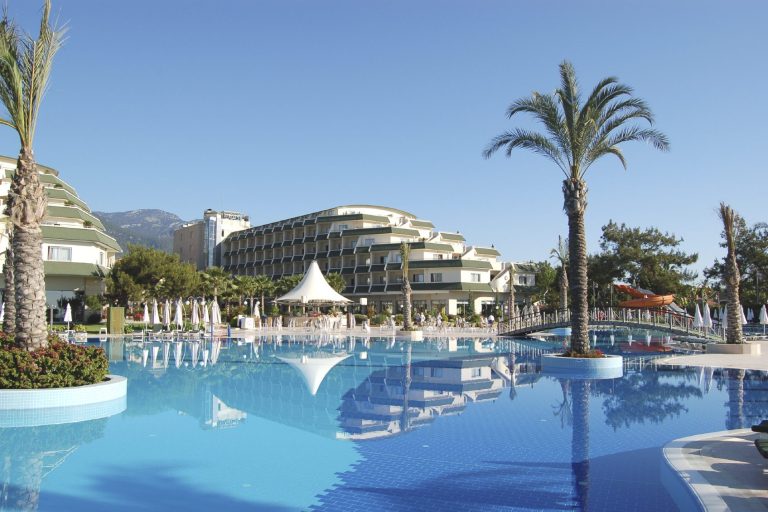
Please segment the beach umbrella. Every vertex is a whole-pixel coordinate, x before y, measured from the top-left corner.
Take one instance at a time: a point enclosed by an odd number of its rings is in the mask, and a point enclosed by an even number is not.
[[[180,330],[183,326],[183,314],[182,309],[181,300],[176,300],[176,306],[174,318],[174,323]]]
[[[260,310],[259,305],[260,307],[260,301],[256,300],[254,303],[253,307],[252,316],[257,317],[257,318],[260,317]]]
[[[211,323],[216,325],[221,323],[221,312],[217,301],[214,300],[211,306]]]
[[[727,329],[728,323],[728,316],[726,311],[721,310],[721,323],[724,330]]]
[[[204,325],[206,325],[210,324],[210,317],[208,307],[205,301],[205,299],[203,299],[201,303],[202,315],[202,321]]]
[[[198,303],[196,299],[194,299],[191,308],[191,321],[193,325],[194,328],[196,328],[200,322],[198,306]]]
[[[142,319],[145,326],[149,323],[150,319],[148,305],[146,302],[144,305],[143,317]]]
[[[695,309],[693,325],[694,328],[702,328],[704,324],[703,323],[703,319],[698,304],[695,304]]]
[[[759,323],[763,325],[764,334],[765,334],[766,324],[768,324],[768,311],[766,311],[766,306],[764,303],[761,307],[759,314]]]
[[[67,330],[69,330],[69,323],[72,322],[72,314],[71,307],[70,303],[67,303],[65,311],[64,320],[67,324]]]
[[[153,299],[152,316],[152,323],[153,325],[157,325],[161,323],[160,320],[158,308],[158,304],[156,299]]]
[[[702,319],[703,321],[703,327],[707,329],[711,328],[713,325],[710,309],[708,304],[706,301],[704,302]]]
[[[163,323],[167,329],[168,327],[169,329],[171,322],[170,303],[168,299],[165,300],[163,307]]]
[[[2,322],[4,321],[5,311],[5,302],[2,302],[2,304],[0,304],[0,322]]]
[[[718,308],[714,308],[714,309],[712,312],[712,318],[716,320],[719,320],[720,315],[719,314],[719,310]]]
[[[740,310],[741,317],[741,321],[742,325],[746,325],[748,323],[745,315],[743,307]]]

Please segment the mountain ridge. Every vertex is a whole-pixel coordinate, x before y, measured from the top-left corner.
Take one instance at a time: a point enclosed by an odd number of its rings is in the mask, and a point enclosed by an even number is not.
[[[108,234],[117,240],[124,252],[128,250],[128,244],[138,244],[161,250],[170,254],[173,250],[173,231],[187,222],[175,214],[159,209],[139,209],[120,212],[92,212],[104,225]]]

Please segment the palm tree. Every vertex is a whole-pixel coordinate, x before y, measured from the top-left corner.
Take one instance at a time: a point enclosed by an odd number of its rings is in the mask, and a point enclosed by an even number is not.
[[[200,286],[202,289],[202,295],[212,295],[214,301],[217,301],[219,295],[223,295],[232,285],[232,279],[230,275],[220,267],[210,267],[200,273]]]
[[[265,296],[274,293],[275,284],[273,280],[267,276],[263,275],[255,275],[256,285],[256,292],[261,296],[261,302],[262,312],[265,311],[266,304],[265,301]]]
[[[508,313],[510,324],[510,329],[513,329],[511,322],[514,316],[515,300],[515,293],[516,291],[514,285],[515,266],[514,263],[509,263],[508,271],[509,277],[508,304]]]
[[[258,282],[254,276],[244,275],[240,276],[235,276],[234,282],[241,296],[249,297],[250,311],[253,311],[254,305],[254,298],[257,294],[259,289]]]
[[[558,236],[558,246],[550,251],[550,256],[556,259],[560,263],[559,284],[560,303],[559,308],[566,311],[568,307],[568,279],[567,275],[568,257],[568,239],[563,240],[561,236]]]
[[[346,283],[342,275],[338,273],[328,273],[325,277],[328,284],[338,293],[342,293],[346,287]]]
[[[739,344],[744,342],[743,337],[741,317],[742,311],[740,301],[740,275],[736,257],[735,228],[735,222],[737,215],[727,204],[721,203],[718,213],[724,225],[724,234],[726,241],[727,254],[724,269],[725,290],[727,301],[727,322],[726,341],[730,344]]]
[[[44,272],[42,257],[42,234],[40,223],[46,212],[47,196],[38,176],[33,147],[36,125],[42,100],[47,87],[54,57],[62,44],[64,32],[49,24],[50,0],[45,0],[43,9],[38,38],[34,39],[29,35],[21,33],[5,12],[0,23],[0,98],[9,117],[0,119],[0,123],[13,128],[19,136],[21,147],[8,198],[8,208],[13,226],[12,248],[13,254],[16,312],[16,342],[30,350],[47,346],[45,311],[46,302]]]
[[[589,351],[588,322],[587,253],[585,231],[585,212],[587,204],[587,187],[584,177],[589,167],[604,155],[614,155],[626,169],[626,162],[619,146],[628,141],[648,141],[660,150],[668,150],[667,137],[654,129],[642,129],[629,123],[642,119],[653,125],[652,113],[644,101],[632,96],[633,90],[613,77],[604,78],[596,85],[586,101],[582,102],[573,66],[565,60],[560,66],[561,86],[552,94],[532,93],[531,97],[516,100],[507,110],[507,117],[511,118],[519,113],[530,113],[545,127],[545,133],[518,128],[495,137],[482,153],[486,159],[504,147],[507,157],[517,148],[527,149],[546,157],[556,164],[563,174],[564,209],[568,217],[569,231],[568,241],[572,336],[571,351],[579,355]]]
[[[403,329],[407,331],[411,330],[411,297],[412,291],[408,277],[409,269],[409,265],[410,245],[406,242],[401,242],[400,249],[402,272],[402,291],[404,303],[403,325]]]

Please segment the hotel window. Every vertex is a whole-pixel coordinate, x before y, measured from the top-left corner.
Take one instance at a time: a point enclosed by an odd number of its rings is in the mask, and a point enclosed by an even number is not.
[[[104,252],[100,251],[99,254],[99,264],[100,266],[104,266]]]
[[[343,231],[349,229],[349,228],[348,224],[339,224],[337,227],[337,231]]]
[[[72,261],[72,247],[56,246],[48,246],[48,261]]]
[[[366,238],[364,241],[363,246],[370,246],[374,244],[375,240],[374,238]]]
[[[431,273],[430,276],[430,281],[433,283],[438,283],[443,282],[443,274],[441,273]]]
[[[526,285],[528,284],[527,277],[528,276],[518,276],[518,284],[522,285]]]
[[[424,281],[424,275],[422,274],[413,274],[412,282],[417,283],[423,283]]]
[[[378,259],[380,259],[380,264],[386,264],[387,262],[387,256],[382,256]]]
[[[413,375],[416,376],[420,377],[424,377],[424,368],[422,367],[414,367],[413,370]]]
[[[479,273],[472,273],[470,274],[471,278],[471,282],[476,283],[480,283],[481,281],[481,274]]]
[[[443,369],[441,368],[430,368],[431,372],[431,377],[434,377],[439,378],[443,376]]]
[[[471,378],[477,378],[481,377],[481,368],[477,367],[479,368],[472,368],[471,371]]]

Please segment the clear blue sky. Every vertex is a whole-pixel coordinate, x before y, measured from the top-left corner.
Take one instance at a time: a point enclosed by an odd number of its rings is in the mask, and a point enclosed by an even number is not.
[[[470,243],[497,246],[506,260],[544,259],[568,225],[562,211],[561,174],[548,160],[525,153],[483,161],[481,151],[492,137],[514,125],[503,116],[508,103],[535,90],[552,91],[558,84],[557,65],[564,59],[572,60],[585,90],[603,76],[616,75],[647,100],[656,114],[657,125],[671,140],[672,152],[662,154],[641,143],[626,147],[629,172],[610,159],[593,167],[587,175],[590,191],[587,223],[590,251],[596,250],[601,227],[610,219],[636,226],[654,225],[683,237],[686,250],[699,252],[706,266],[721,254],[716,206],[726,200],[750,222],[767,221],[765,163],[767,102],[761,99],[768,79],[768,2],[676,1],[332,1],[152,1],[54,0],[54,10],[69,27],[68,41],[58,57],[40,120],[36,143],[37,160],[58,169],[94,210],[116,211],[159,207],[191,220],[207,208],[246,211],[257,224],[346,203],[381,204],[408,210],[446,230],[462,230]],[[42,0],[8,0],[10,14],[34,32]],[[0,129],[0,154],[17,155],[18,143],[12,131]]]

